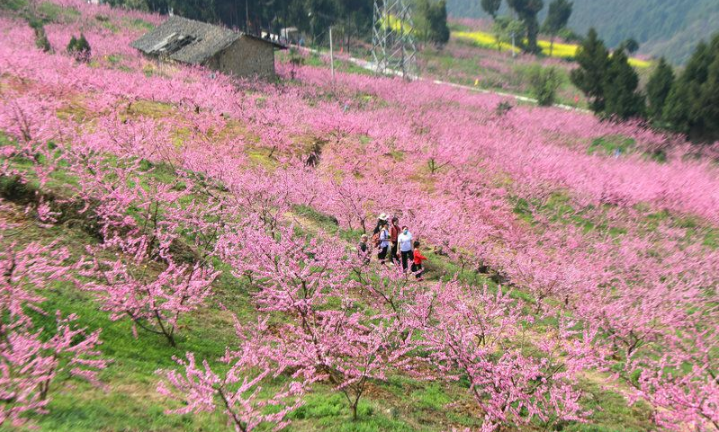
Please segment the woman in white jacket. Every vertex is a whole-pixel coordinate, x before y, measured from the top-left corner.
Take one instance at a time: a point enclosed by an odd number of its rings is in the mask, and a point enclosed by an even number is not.
[[[407,226],[403,226],[401,234],[398,236],[399,252],[401,256],[401,260],[403,271],[407,272],[409,268],[409,263],[413,262],[413,239],[412,235],[409,231]]]

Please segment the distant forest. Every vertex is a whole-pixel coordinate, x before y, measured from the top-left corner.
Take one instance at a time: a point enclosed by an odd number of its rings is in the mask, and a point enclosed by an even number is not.
[[[263,31],[270,31],[277,34],[282,27],[295,26],[314,37],[324,38],[329,24],[342,25],[343,36],[348,37],[367,34],[372,22],[373,0],[105,0],[112,5],[158,12],[165,14],[172,10],[174,14],[211,23],[221,22],[230,27],[239,29],[252,34],[259,34]]]
[[[578,33],[585,34],[590,27],[595,27],[603,40],[611,47],[615,47],[628,38],[635,38],[641,45],[640,52],[658,57],[665,56],[675,64],[684,63],[689,57],[700,40],[708,41],[712,33],[719,29],[719,0],[574,0],[573,14],[568,25]],[[480,0],[448,0],[448,11],[452,17],[485,17]],[[543,19],[549,1],[545,0],[545,8],[539,19]],[[500,13],[507,13],[505,5]]]

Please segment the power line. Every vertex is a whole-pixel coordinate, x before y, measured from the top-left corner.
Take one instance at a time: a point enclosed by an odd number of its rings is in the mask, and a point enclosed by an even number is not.
[[[403,77],[410,79],[417,76],[416,57],[417,50],[414,40],[414,26],[412,18],[411,9],[405,0],[374,0],[373,27],[373,47],[372,51],[374,63],[376,67],[376,73],[383,74],[390,72],[400,71]]]

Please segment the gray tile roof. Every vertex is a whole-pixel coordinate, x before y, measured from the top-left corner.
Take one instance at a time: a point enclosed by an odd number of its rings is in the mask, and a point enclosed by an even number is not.
[[[131,44],[131,46],[149,55],[160,56],[165,56],[180,62],[192,64],[202,64],[216,54],[229,46],[234,42],[244,36],[250,36],[235,32],[225,28],[176,16],[173,16],[156,28]],[[253,37],[253,38],[277,45],[270,41]]]

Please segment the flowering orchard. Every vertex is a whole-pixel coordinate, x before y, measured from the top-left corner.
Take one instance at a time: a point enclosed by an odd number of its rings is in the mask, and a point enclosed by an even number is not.
[[[602,404],[591,403],[584,384],[592,379],[618,391],[625,404],[646,407],[648,428],[667,430],[719,430],[717,283],[719,279],[719,176],[711,147],[698,154],[687,144],[632,124],[603,123],[581,113],[521,106],[497,110],[503,99],[430,84],[339,74],[332,85],[327,70],[280,63],[280,83],[239,82],[201,69],[155,63],[130,50],[128,43],[162,18],[65,0],[59,17],[45,27],[54,55],[36,50],[30,26],[10,13],[0,16],[0,178],[2,182],[0,321],[0,425],[43,424],[43,418],[53,416],[53,394],[72,392],[76,376],[99,386],[112,386],[117,341],[102,335],[126,328],[135,346],[163,345],[171,353],[155,367],[153,397],[166,402],[164,416],[219,416],[228,428],[240,431],[308,425],[306,406],[315,394],[340,397],[348,416],[361,423],[367,399],[391,403],[388,389],[400,379],[419,387],[437,384],[451,391],[447,409],[460,410],[467,420],[440,419],[426,430],[553,430],[598,422]],[[432,250],[430,281],[418,283],[391,269],[362,263],[351,244],[384,212],[395,214]],[[68,285],[105,317],[105,330],[72,324],[81,316],[51,311],[46,300],[59,284]],[[221,316],[227,348],[194,352],[188,340],[211,315]],[[82,31],[92,47],[91,61],[81,63],[62,51],[67,39]],[[632,139],[632,151],[610,156],[590,151],[596,140]],[[82,231],[89,241],[70,250],[64,245],[62,233]],[[16,224],[60,239],[30,242]],[[301,216],[309,210],[334,229]]]

